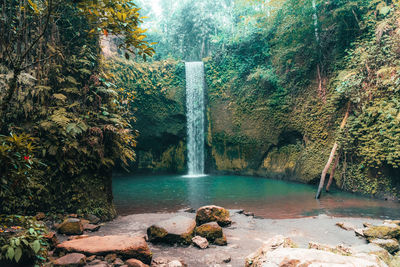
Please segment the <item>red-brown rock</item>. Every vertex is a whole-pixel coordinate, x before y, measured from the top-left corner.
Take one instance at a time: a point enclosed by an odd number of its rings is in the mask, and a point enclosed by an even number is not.
[[[70,253],[72,254],[68,254],[54,261],[54,266],[63,266],[74,267],[83,266],[86,262],[86,257],[84,254],[78,253]]]
[[[78,252],[83,253],[89,255],[105,255],[109,254],[114,253],[124,259],[135,258],[140,260],[146,263],[151,263],[152,254],[146,242],[143,237],[115,236],[93,236],[87,238],[67,241],[62,243],[57,246],[57,251]]]
[[[149,267],[149,265],[145,264],[142,262],[136,259],[130,259],[125,262],[126,263],[128,267]]]

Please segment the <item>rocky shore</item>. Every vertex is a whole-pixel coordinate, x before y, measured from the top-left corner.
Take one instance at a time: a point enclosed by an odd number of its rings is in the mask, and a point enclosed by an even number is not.
[[[191,210],[168,213],[139,214],[119,217],[113,221],[103,224],[92,232],[87,230],[81,233],[77,226],[77,235],[65,235],[65,223],[77,223],[77,219],[67,219],[62,225],[56,225],[58,241],[50,255],[53,266],[89,266],[95,267],[118,266],[158,266],[168,267],[191,266],[308,266],[314,264],[318,266],[361,266],[395,267],[400,266],[399,246],[400,230],[400,221],[386,221],[362,218],[340,218],[323,215],[298,219],[277,220],[257,218],[253,214],[238,210],[228,210],[215,206],[201,207],[197,212]]]

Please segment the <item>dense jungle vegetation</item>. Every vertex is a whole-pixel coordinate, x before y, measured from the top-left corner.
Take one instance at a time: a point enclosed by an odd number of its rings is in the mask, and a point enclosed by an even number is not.
[[[317,183],[324,172],[342,189],[385,198],[399,199],[400,185],[400,2],[396,0],[344,0],[332,1],[312,0],[186,0],[178,1],[160,0],[156,6],[152,1],[107,0],[3,0],[0,4],[0,214],[33,215],[37,212],[94,214],[105,220],[116,216],[112,202],[111,179],[113,170],[185,172],[185,124],[184,61],[205,61],[208,92],[208,170],[215,171],[276,176],[308,183]],[[33,231],[24,232],[25,245],[17,241],[25,251],[30,247],[39,260],[45,260],[37,240],[44,231],[29,219],[13,218],[13,222]],[[7,254],[7,247],[0,257],[20,259],[21,248]],[[221,118],[213,116],[215,110],[225,110]],[[0,218],[1,224],[10,218]]]

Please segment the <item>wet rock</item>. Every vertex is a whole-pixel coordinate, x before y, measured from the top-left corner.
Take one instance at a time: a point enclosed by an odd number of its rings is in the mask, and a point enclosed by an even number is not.
[[[84,254],[78,253],[70,253],[72,254],[68,254],[54,261],[54,266],[63,266],[74,267],[83,266],[86,262],[86,257]]]
[[[62,234],[71,235],[79,235],[83,234],[83,226],[80,220],[75,218],[68,218],[62,223],[58,226],[58,232]]]
[[[147,263],[151,263],[152,254],[146,242],[143,237],[115,236],[93,236],[88,238],[66,241],[58,245],[57,248],[58,251],[79,252],[90,255],[99,255],[116,254],[124,259],[135,258]]]
[[[218,238],[224,237],[223,236],[223,232],[221,227],[215,222],[209,222],[211,223],[206,223],[199,226],[195,229],[196,234],[207,239],[208,241],[213,242]]]
[[[87,231],[94,232],[99,230],[100,229],[100,225],[86,224],[84,226],[84,230]]]
[[[368,239],[391,239],[395,238],[396,239],[400,238],[400,226],[393,224],[384,224],[386,225],[372,226],[371,226],[363,230],[364,236]]]
[[[196,215],[196,219],[197,225],[201,225],[210,222],[216,222],[221,226],[228,226],[232,223],[230,219],[229,211],[224,208],[217,206],[212,205],[210,206],[204,206],[198,209]]]
[[[399,242],[395,239],[374,239],[369,241],[371,242],[369,243],[375,244],[387,250],[389,253],[393,254],[398,251],[399,251]]]
[[[204,249],[208,247],[209,243],[206,238],[204,238],[200,236],[196,236],[192,238],[192,240],[193,244],[194,244],[198,247],[202,249]]]
[[[129,267],[149,267],[149,265],[145,264],[139,260],[135,259],[130,259],[126,261],[126,265]]]
[[[355,230],[355,226],[349,223],[345,222],[339,222],[335,224],[337,225],[337,226],[347,231],[351,231]]]
[[[191,239],[193,238],[196,225],[196,222],[192,219],[187,217],[181,216],[177,216],[167,220],[154,224],[147,229],[147,233],[149,241],[154,242],[159,242],[171,244],[175,244],[175,243],[187,245],[191,243]]]

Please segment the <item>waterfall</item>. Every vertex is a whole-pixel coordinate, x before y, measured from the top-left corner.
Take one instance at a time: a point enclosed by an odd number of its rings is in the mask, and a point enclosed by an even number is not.
[[[186,76],[186,92],[187,124],[187,136],[188,140],[187,144],[188,166],[188,176],[200,176],[204,174],[204,159],[205,155],[204,144],[205,139],[204,135],[205,129],[205,116],[204,89],[205,85],[204,76],[204,67],[203,62],[185,62]]]

